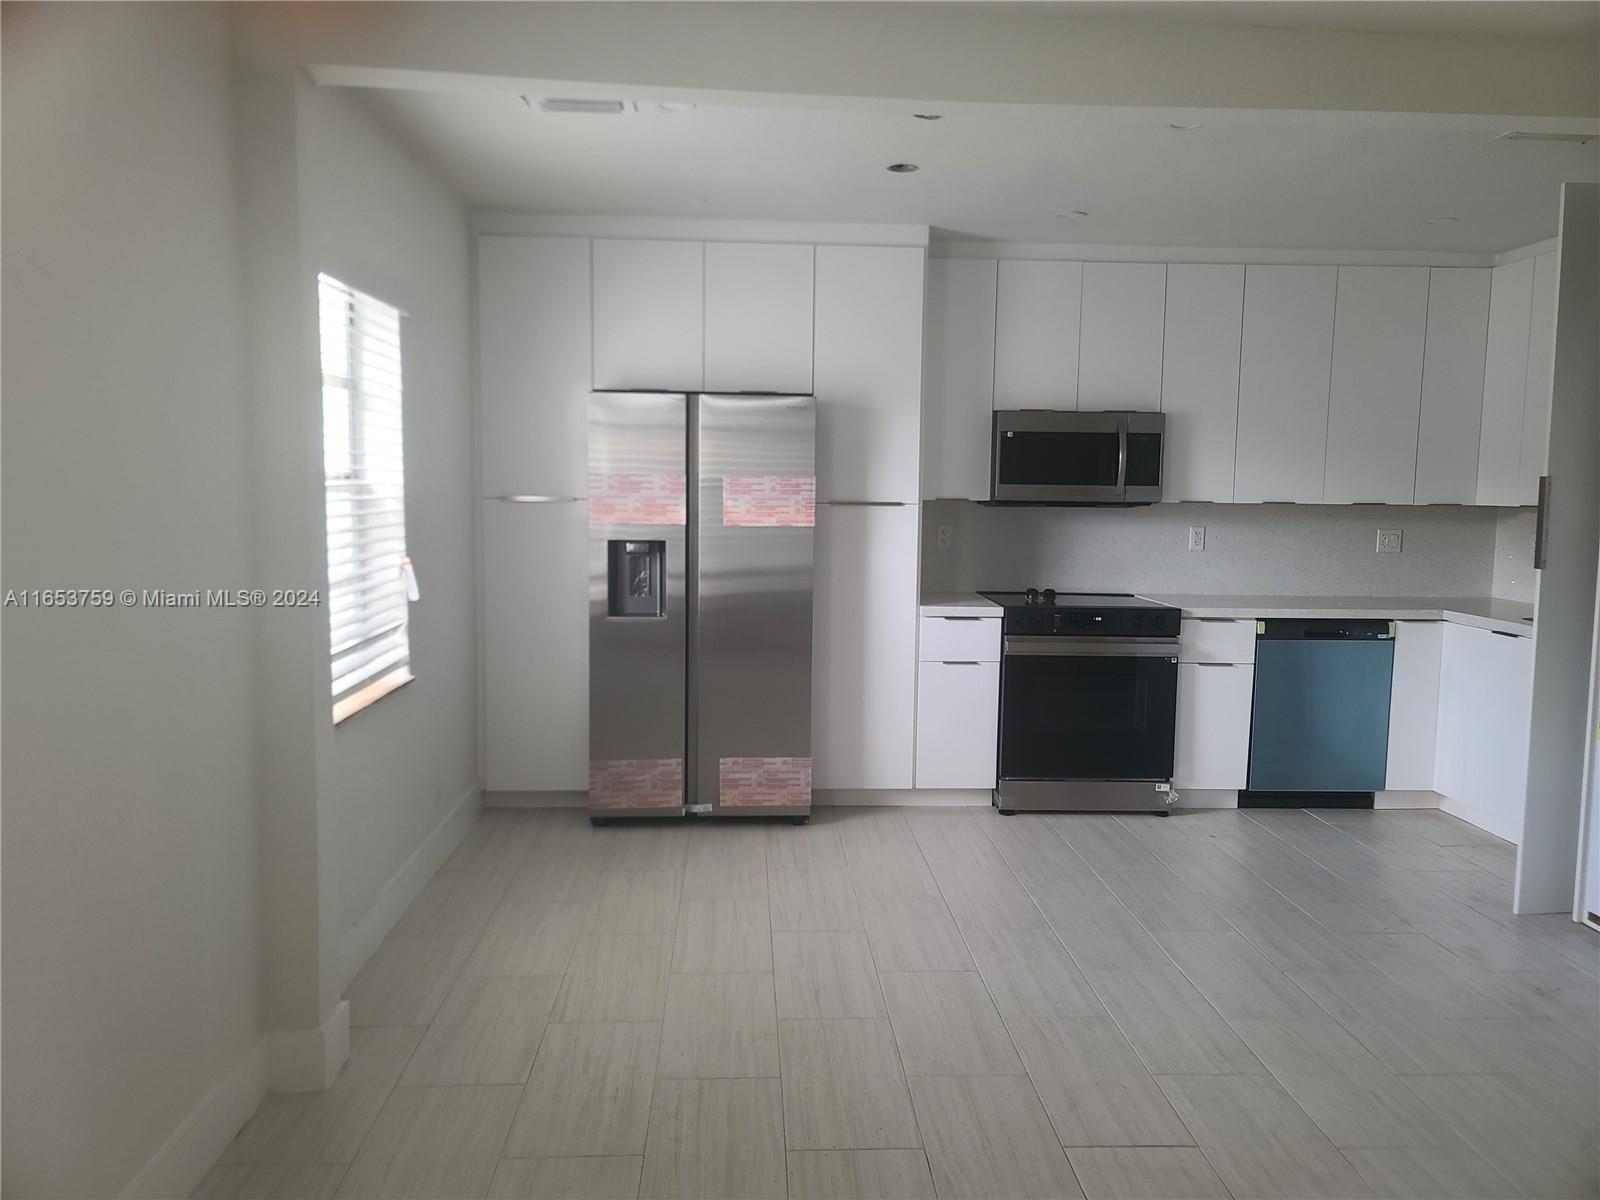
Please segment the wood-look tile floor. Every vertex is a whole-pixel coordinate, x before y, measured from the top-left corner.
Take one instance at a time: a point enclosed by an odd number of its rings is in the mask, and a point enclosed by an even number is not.
[[[752,822],[636,823],[594,828],[577,812],[488,810],[351,986],[352,1059],[325,1094],[269,1097],[195,1193],[207,1197],[1419,1197],[1593,1197],[1600,1193],[1600,939],[1561,916],[1514,917],[1509,910],[1512,855],[1503,842],[1435,811],[1180,812],[1171,817],[995,814],[992,810],[828,808],[803,827]]]

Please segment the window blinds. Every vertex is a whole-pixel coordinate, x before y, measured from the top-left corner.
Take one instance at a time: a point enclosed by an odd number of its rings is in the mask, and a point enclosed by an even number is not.
[[[406,556],[400,311],[323,274],[318,279],[324,434],[325,495],[333,698],[337,700],[378,679],[409,669],[408,600],[401,566]]]

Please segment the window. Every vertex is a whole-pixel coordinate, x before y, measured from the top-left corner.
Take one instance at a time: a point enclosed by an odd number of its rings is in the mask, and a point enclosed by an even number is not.
[[[319,295],[332,690],[336,723],[410,680],[402,411],[402,379],[399,310],[325,275],[320,275]]]

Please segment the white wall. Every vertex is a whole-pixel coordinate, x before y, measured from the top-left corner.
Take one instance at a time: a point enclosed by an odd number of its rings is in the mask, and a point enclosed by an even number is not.
[[[1538,513],[1529,507],[1501,511],[1496,525],[1495,554],[1492,595],[1532,604],[1535,598],[1537,578],[1533,566],[1533,553]]]
[[[6,6],[4,20],[3,586],[222,587],[250,578],[246,427],[238,331],[240,296],[231,154],[226,15],[208,6]],[[215,1082],[248,1058],[259,1034],[250,618],[240,611],[8,611],[4,613],[4,1193],[13,1196],[104,1196],[118,1193]]]

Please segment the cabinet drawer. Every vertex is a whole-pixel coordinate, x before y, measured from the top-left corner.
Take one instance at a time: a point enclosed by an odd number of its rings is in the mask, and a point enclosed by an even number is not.
[[[918,788],[955,789],[992,788],[996,782],[999,662],[930,662],[921,664],[917,698],[917,738],[915,783]]]
[[[1252,664],[1255,659],[1255,621],[1247,619],[1209,619],[1187,618],[1181,621],[1180,663],[1211,663]]]
[[[924,662],[999,662],[1001,648],[1001,622],[998,617],[990,618],[922,616],[919,658]]]

